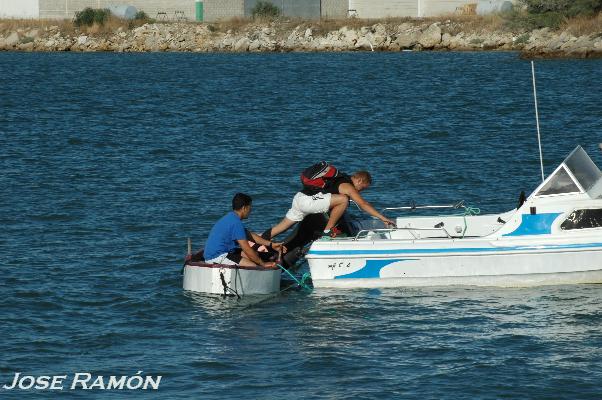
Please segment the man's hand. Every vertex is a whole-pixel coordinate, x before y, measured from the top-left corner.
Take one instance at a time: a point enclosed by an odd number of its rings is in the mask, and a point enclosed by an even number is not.
[[[286,247],[282,244],[284,243],[277,243],[273,242],[272,244],[272,248],[277,251],[283,250],[282,251],[283,254],[287,252],[288,251]]]
[[[382,219],[382,221],[385,225],[385,226],[389,227],[396,228],[396,226],[395,222],[392,221],[385,217],[385,218]]]
[[[261,265],[261,267],[268,268],[276,268],[276,263],[274,262],[262,262]]]
[[[385,217],[376,210],[369,202],[365,200],[352,184],[346,183],[342,183],[339,187],[339,191],[340,193],[348,196],[352,200],[363,210],[372,216],[379,219],[388,227],[396,227],[396,223]]]

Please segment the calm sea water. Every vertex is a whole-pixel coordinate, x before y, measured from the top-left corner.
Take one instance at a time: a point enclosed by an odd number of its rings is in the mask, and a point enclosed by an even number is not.
[[[256,299],[224,300],[188,294],[181,290],[180,265],[189,235],[198,248],[215,220],[228,211],[231,195],[241,190],[254,196],[254,211],[247,225],[260,232],[283,217],[296,188],[300,169],[325,158],[344,170],[369,169],[376,181],[365,197],[379,207],[464,200],[488,213],[514,208],[520,190],[530,191],[538,184],[540,175],[529,63],[510,53],[289,54],[283,55],[102,54],[0,54],[0,323],[0,384],[9,383],[15,372],[32,375],[60,375],[86,371],[95,375],[163,375],[159,392],[130,391],[134,397],[181,398],[509,398],[602,398],[602,286],[591,285],[521,289],[443,288],[294,292],[254,305]],[[602,141],[602,60],[537,62],[543,152],[547,174],[579,143],[601,164],[602,158],[596,144]],[[63,390],[68,397],[122,397],[124,392]],[[51,392],[11,392],[0,389],[0,397],[49,396]]]

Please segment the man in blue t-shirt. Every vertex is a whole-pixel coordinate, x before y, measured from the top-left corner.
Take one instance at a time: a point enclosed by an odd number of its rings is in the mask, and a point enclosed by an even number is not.
[[[242,220],[248,218],[251,211],[252,203],[251,197],[242,193],[237,193],[232,200],[232,206],[233,210],[220,219],[212,228],[205,246],[204,255],[207,263],[212,263],[232,265],[253,266],[257,265],[268,268],[275,267],[275,262],[265,262],[259,257],[257,253],[249,244],[248,239],[252,240],[256,243],[266,246],[270,246],[276,250],[285,249],[281,243],[273,243],[263,238],[255,233],[249,232],[252,238],[248,238]]]

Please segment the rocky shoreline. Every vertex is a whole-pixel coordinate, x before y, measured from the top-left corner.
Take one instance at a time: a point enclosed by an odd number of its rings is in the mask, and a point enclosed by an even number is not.
[[[109,33],[89,33],[90,30],[62,30],[58,25],[42,27],[26,27],[13,30],[0,28],[0,51],[32,51],[41,52],[60,51],[155,52],[167,51],[190,52],[308,52],[373,51],[385,51],[394,52],[407,50],[470,51],[519,51],[523,57],[566,58],[587,58],[602,57],[602,32],[576,36],[567,31],[553,31],[547,28],[523,32],[493,31],[472,31],[455,22],[449,20],[437,22],[414,21],[399,23],[375,23],[357,27],[342,26],[329,29],[307,22],[296,25],[276,23],[251,23],[229,29],[208,24],[182,23],[150,23],[131,29],[118,28]]]

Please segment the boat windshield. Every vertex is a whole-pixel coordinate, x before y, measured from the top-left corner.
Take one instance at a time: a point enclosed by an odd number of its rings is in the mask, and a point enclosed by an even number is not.
[[[574,193],[579,193],[580,191],[578,187],[568,173],[563,165],[552,175],[546,183],[539,191],[537,194],[538,196],[549,195],[561,194]]]
[[[561,165],[538,192],[537,196],[558,194],[577,193],[582,191],[587,191],[602,177],[602,173],[580,145],[563,161]]]
[[[602,177],[602,173],[596,165],[581,146],[578,146],[567,158],[564,163],[568,168],[584,190],[585,191],[589,190]]]

